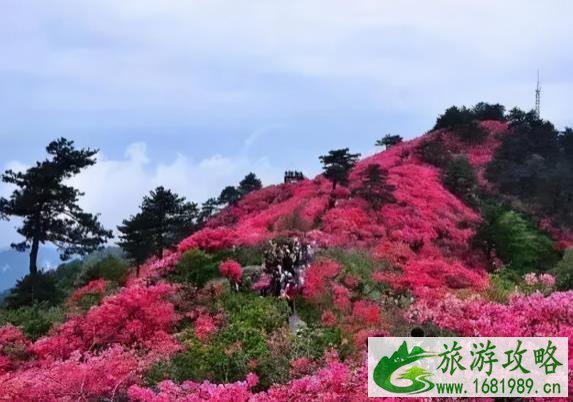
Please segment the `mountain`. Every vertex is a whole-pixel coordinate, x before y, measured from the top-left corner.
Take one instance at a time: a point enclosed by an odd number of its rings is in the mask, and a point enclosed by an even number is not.
[[[28,273],[29,257],[27,253],[22,253],[11,249],[0,251],[0,291],[1,291],[11,288],[17,281]],[[39,253],[38,261],[40,267],[45,270],[47,269],[51,269],[59,265],[61,262],[59,255],[56,249],[51,247],[41,247]]]
[[[73,292],[65,303],[55,308],[66,310],[65,322],[42,326],[42,337],[32,342],[27,337],[32,319],[0,329],[0,339],[7,340],[1,352],[0,395],[14,400],[67,399],[270,401],[311,400],[367,400],[366,343],[369,336],[569,336],[569,392],[573,392],[573,265],[573,235],[559,217],[569,219],[567,181],[571,176],[567,150],[569,138],[531,114],[524,117],[513,111],[506,120],[502,107],[481,107],[451,110],[439,118],[436,129],[416,139],[392,145],[389,149],[359,161],[349,173],[348,184],[335,187],[323,176],[268,187],[250,193],[218,213],[205,226],[159,258],[150,259],[125,279],[124,275],[107,275],[123,268],[110,259],[93,271],[93,280]],[[420,379],[428,373],[411,370],[405,376]],[[523,185],[535,183],[536,191],[523,195]],[[551,176],[552,193],[542,187]]]

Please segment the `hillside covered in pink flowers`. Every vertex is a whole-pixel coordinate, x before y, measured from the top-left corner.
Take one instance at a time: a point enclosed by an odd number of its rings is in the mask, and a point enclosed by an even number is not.
[[[152,257],[117,281],[102,276],[92,278],[66,298],[64,316],[40,337],[31,336],[19,325],[0,326],[0,400],[10,400],[257,401],[367,401],[366,346],[368,336],[408,336],[415,330],[429,336],[569,336],[569,355],[573,357],[573,293],[570,289],[572,262],[569,218],[549,211],[540,200],[526,199],[506,181],[491,180],[499,169],[509,169],[502,149],[520,126],[512,119],[483,119],[470,128],[480,132],[480,139],[463,135],[466,126],[440,127],[414,140],[392,144],[388,149],[358,161],[348,173],[347,183],[334,186],[327,177],[302,178],[252,191],[211,216],[203,226],[158,257]],[[377,188],[368,187],[369,172],[378,172]]]

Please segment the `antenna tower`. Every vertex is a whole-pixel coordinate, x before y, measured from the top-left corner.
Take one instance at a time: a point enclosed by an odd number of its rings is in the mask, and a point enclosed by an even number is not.
[[[537,72],[537,85],[535,93],[535,112],[538,118],[540,117],[540,103],[541,89],[539,75],[539,69]]]

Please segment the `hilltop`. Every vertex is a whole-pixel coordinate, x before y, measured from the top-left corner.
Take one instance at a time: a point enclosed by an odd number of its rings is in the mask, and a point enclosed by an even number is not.
[[[502,162],[509,172],[508,152],[521,127],[517,117],[448,122],[444,114],[434,130],[414,140],[397,143],[386,150],[358,162],[348,174],[348,184],[334,187],[323,175],[255,190],[221,210],[202,227],[159,258],[153,257],[140,267],[138,276],[133,269],[123,276],[93,275],[67,298],[65,319],[34,341],[14,325],[0,328],[0,395],[17,400],[99,398],[151,401],[176,400],[264,401],[287,400],[366,400],[365,345],[368,336],[409,336],[414,330],[430,336],[457,334],[468,336],[570,336],[570,356],[573,343],[573,293],[570,288],[571,240],[567,211],[549,211],[544,199],[524,198],[505,181],[491,180]],[[368,172],[377,171],[385,196],[383,203],[365,195]],[[536,130],[539,120],[529,115],[527,122]],[[566,134],[556,138],[567,147]],[[548,150],[554,159],[563,157]],[[551,201],[560,206],[560,197]]]

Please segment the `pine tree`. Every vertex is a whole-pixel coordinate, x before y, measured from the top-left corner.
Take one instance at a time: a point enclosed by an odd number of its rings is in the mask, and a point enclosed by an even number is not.
[[[122,248],[136,268],[137,277],[139,275],[139,267],[149,258],[153,255],[153,244],[150,227],[151,224],[148,220],[146,215],[141,212],[123,221],[121,226],[120,224],[117,228],[120,233],[118,245]]]
[[[220,210],[220,203],[218,199],[214,198],[210,198],[201,204],[201,209],[198,215],[198,225],[201,226],[205,224],[208,220]]]
[[[477,201],[477,179],[473,168],[465,156],[458,156],[451,160],[446,169],[443,180],[446,187],[453,193],[471,205],[476,205]]]
[[[332,182],[332,190],[336,188],[337,184],[346,185],[348,181],[348,175],[350,171],[356,164],[361,154],[350,154],[348,148],[343,148],[345,149],[332,150],[326,155],[320,156],[319,158],[323,166],[324,176]]]
[[[386,134],[382,139],[376,141],[375,145],[378,146],[385,146],[386,150],[397,144],[402,142],[403,138],[399,135]]]
[[[243,180],[240,181],[239,185],[238,190],[241,196],[244,196],[248,194],[253,191],[259,190],[262,188],[262,184],[261,180],[257,178],[255,174],[251,172],[245,176]]]
[[[218,200],[221,205],[232,205],[236,204],[241,197],[241,193],[238,189],[233,186],[226,186],[222,191],[219,196]]]
[[[29,270],[32,275],[37,273],[37,258],[40,245],[50,242],[56,245],[61,252],[62,260],[76,254],[82,255],[101,248],[112,235],[111,231],[105,230],[98,220],[97,216],[83,211],[78,204],[79,197],[83,195],[79,190],[63,183],[85,168],[95,164],[97,150],[89,149],[76,149],[73,142],[61,137],[47,146],[48,158],[23,172],[5,171],[2,176],[2,181],[17,187],[8,198],[0,198],[0,216],[7,218],[12,216],[22,218],[22,224],[16,231],[26,239],[22,242],[11,246],[20,251],[30,250]]]
[[[367,200],[373,209],[378,210],[383,204],[394,202],[395,199],[392,193],[395,189],[395,187],[387,182],[388,171],[380,168],[380,166],[376,164],[371,164],[361,173],[361,186],[354,192],[359,196]]]
[[[198,210],[196,203],[189,202],[171,191],[160,186],[145,196],[140,208],[140,213],[123,222],[122,226],[117,228],[123,233],[122,243],[135,252],[129,256],[134,260],[140,255],[138,251],[144,244],[151,245],[152,254],[162,258],[163,250],[175,244],[193,232],[197,228]]]

